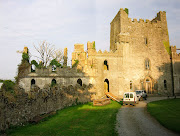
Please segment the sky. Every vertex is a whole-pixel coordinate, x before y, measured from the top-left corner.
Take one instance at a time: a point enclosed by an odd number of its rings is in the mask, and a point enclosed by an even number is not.
[[[159,11],[166,11],[170,42],[170,45],[176,45],[177,48],[180,48],[180,0],[0,0],[0,79],[13,79],[17,74],[17,66],[21,61],[21,55],[15,51],[20,50],[21,52],[26,45],[28,47],[32,55],[38,55],[34,48],[34,45],[37,46],[44,40],[53,45],[58,49],[62,49],[63,50],[66,46],[68,49],[68,65],[71,65],[71,54],[74,49],[74,44],[79,43],[84,44],[86,50],[88,41],[95,41],[96,45],[96,50],[109,50],[110,46],[110,23],[120,9],[121,8],[129,8],[129,17],[133,19],[134,18],[141,19],[139,18],[152,20],[156,16]]]

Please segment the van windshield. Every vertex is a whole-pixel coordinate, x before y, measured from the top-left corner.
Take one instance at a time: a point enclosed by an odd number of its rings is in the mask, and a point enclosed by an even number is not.
[[[130,98],[133,98],[133,94],[130,94]]]
[[[127,98],[129,98],[129,93],[126,93],[124,97]]]
[[[142,92],[140,91],[136,91],[136,94],[140,94]]]

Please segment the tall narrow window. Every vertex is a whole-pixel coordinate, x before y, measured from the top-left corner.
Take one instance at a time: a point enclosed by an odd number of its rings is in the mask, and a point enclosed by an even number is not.
[[[104,62],[104,70],[109,70],[108,63],[106,59]]]
[[[132,91],[133,90],[132,81],[130,81],[130,91]]]
[[[145,61],[145,68],[146,70],[150,70],[150,61],[151,60],[147,59]]]
[[[167,90],[167,82],[168,81],[164,80],[164,89]]]
[[[51,86],[57,85],[56,84],[56,80],[54,78],[51,82]]]
[[[149,44],[148,43],[147,38],[144,38],[145,45]]]

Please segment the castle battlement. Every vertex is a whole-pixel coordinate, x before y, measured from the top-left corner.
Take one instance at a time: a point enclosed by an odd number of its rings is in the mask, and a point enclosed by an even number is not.
[[[172,59],[175,61],[180,61],[180,52],[178,55],[176,46],[171,46],[171,51]]]

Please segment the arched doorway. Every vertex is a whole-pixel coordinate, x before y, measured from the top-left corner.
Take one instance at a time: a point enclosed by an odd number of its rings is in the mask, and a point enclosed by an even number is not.
[[[107,92],[109,92],[109,81],[110,80],[106,79],[104,81],[104,90],[105,94]]]
[[[82,80],[80,79],[78,79],[77,82],[81,87],[82,85]]]
[[[150,77],[146,77],[144,80],[144,88],[148,94],[152,94],[153,92],[153,86],[152,79]]]

